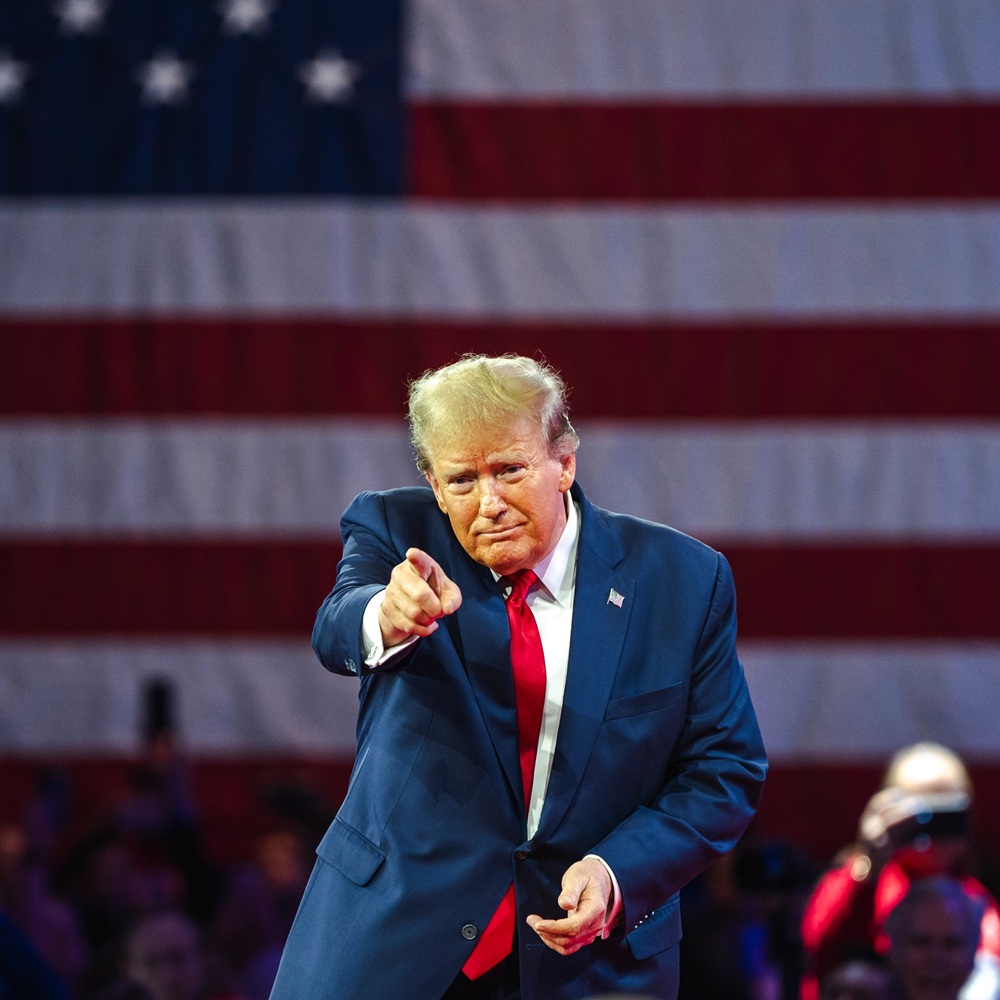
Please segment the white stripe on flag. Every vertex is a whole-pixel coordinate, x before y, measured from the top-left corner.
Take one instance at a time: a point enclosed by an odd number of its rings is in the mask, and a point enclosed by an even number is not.
[[[294,752],[350,755],[354,752],[358,681],[334,676],[318,665],[305,636],[301,642],[147,641],[0,641],[0,749],[26,753],[67,751],[106,753],[130,753],[139,749],[143,687],[150,679],[164,679],[175,689],[178,736],[183,747],[197,754]]]
[[[0,311],[8,313],[193,313],[217,310],[295,315],[329,312],[376,316],[615,318],[752,317],[972,317],[1000,313],[1000,206],[734,208],[586,207],[479,208],[403,205],[356,207],[334,200],[306,200],[263,206],[226,200],[168,205],[52,202],[0,203]]]
[[[597,421],[580,420],[579,478],[591,498],[602,506],[671,524],[694,535],[729,539],[1000,539],[1000,424],[982,422],[664,423]],[[336,534],[343,509],[359,491],[421,483],[401,421],[345,419],[322,421],[14,421],[0,422],[0,535],[107,536],[134,533],[223,537],[255,534],[318,536]]]
[[[726,0],[592,0],[563,4],[542,4],[529,0],[417,0],[411,5],[408,88],[414,96],[485,99],[561,98],[648,99],[667,96],[788,97],[878,95],[891,96],[1000,95],[1000,62],[996,55],[996,41],[1000,36],[1000,7],[991,0],[773,0],[761,4]]]
[[[740,652],[769,755],[779,763],[857,758],[886,759],[898,748],[924,739],[944,742],[970,758],[997,756],[996,706],[1000,697],[1000,645],[993,643],[913,643],[909,644],[819,643],[770,643],[740,642]]]
[[[307,642],[117,641],[6,641],[0,643],[0,750],[17,753],[80,752],[127,753],[138,748],[143,684],[157,677],[175,686],[180,740],[195,754],[311,753],[352,754],[357,706],[357,680],[330,675],[314,659]],[[996,754],[995,706],[1000,698],[1000,647],[994,643],[874,643],[742,642],[739,649],[770,756],[781,764],[818,760],[883,759],[900,746],[924,739],[940,739],[973,759]]]

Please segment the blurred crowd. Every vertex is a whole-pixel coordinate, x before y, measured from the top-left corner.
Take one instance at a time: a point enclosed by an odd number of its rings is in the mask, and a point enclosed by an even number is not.
[[[311,802],[308,809],[272,807],[274,825],[249,848],[246,860],[221,862],[210,858],[185,763],[168,734],[150,740],[126,787],[116,790],[85,823],[70,815],[72,798],[63,773],[53,769],[40,774],[35,795],[20,821],[0,825],[0,1000],[267,1000],[283,943],[312,867],[314,846],[337,804]],[[898,752],[858,820],[857,840],[832,859],[814,859],[794,845],[757,839],[753,834],[683,891],[681,1000],[1000,1000],[1000,908],[978,869],[971,822],[973,790],[962,760],[943,746],[920,744]]]
[[[973,788],[965,765],[953,751],[936,744],[922,743],[901,749],[889,763],[882,786],[873,793],[858,820],[857,838],[834,858],[818,862],[783,844],[756,844],[748,838],[730,856],[714,866],[683,894],[682,1000],[1000,1000],[1000,912],[993,894],[980,879],[972,819]]]
[[[70,793],[64,774],[55,769],[41,773],[36,793],[21,822],[0,825],[0,1000],[267,1000],[282,947],[312,866],[314,846],[331,815],[320,808],[304,819],[293,810],[274,810],[274,827],[248,846],[246,860],[221,864],[207,857],[204,831],[191,791],[187,766],[167,735],[149,742],[144,760],[133,769],[126,788],[109,789],[108,799],[82,821],[69,813]]]

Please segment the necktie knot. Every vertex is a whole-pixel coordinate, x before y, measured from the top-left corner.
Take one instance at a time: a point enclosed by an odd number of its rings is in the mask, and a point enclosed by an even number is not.
[[[507,598],[507,603],[515,606],[524,602],[529,589],[539,579],[533,570],[526,569],[518,571],[503,579],[510,583],[511,591]]]

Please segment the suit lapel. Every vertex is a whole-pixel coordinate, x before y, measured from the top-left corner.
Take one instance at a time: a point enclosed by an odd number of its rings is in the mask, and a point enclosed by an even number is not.
[[[553,766],[536,840],[548,837],[562,819],[581,780],[601,724],[617,669],[634,600],[635,582],[615,571],[623,557],[621,546],[578,486],[573,486],[573,497],[580,505],[582,519],[578,551],[571,641],[566,685]],[[464,594],[460,611],[445,621],[452,634],[485,725],[513,796],[524,815],[524,798],[520,771],[514,687],[510,659],[509,632],[503,599],[489,570],[473,562],[452,536],[453,556],[448,572]],[[612,589],[624,598],[620,607],[609,599]]]
[[[622,549],[601,518],[600,513],[587,501],[578,487],[573,486],[574,497],[580,503],[582,522],[577,561],[571,641],[566,685],[553,765],[537,838],[548,838],[557,827],[573,798],[587,764],[603,718],[617,671],[634,599],[635,581],[620,574],[615,568],[622,560]],[[613,590],[623,598],[620,606],[610,599]]]
[[[520,771],[514,687],[510,659],[509,627],[502,596],[490,572],[472,561],[456,543],[458,553],[452,564],[452,578],[458,585],[463,595],[463,602],[458,612],[448,621],[486,728],[513,795],[524,813],[524,798]]]

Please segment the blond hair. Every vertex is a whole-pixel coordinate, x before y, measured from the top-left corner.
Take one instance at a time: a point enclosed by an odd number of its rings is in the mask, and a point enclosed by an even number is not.
[[[566,386],[556,371],[543,362],[512,354],[494,356],[467,354],[454,363],[425,373],[411,383],[409,393],[409,420],[411,439],[420,471],[427,472],[431,466],[431,442],[449,436],[462,435],[484,427],[499,426],[524,417],[535,417],[552,456],[562,457],[576,450],[580,441],[569,419]]]

